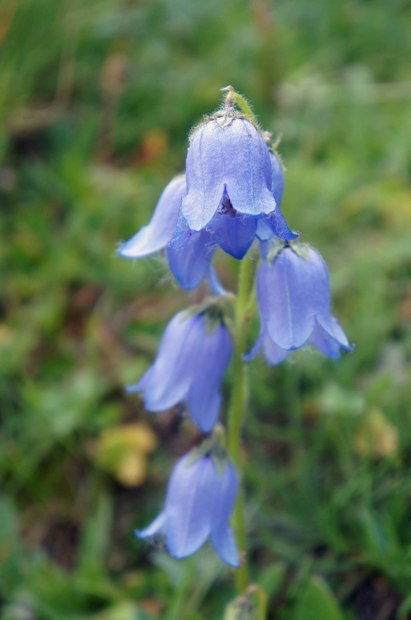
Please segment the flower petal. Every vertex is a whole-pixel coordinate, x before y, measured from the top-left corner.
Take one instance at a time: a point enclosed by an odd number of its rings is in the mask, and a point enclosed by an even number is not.
[[[279,364],[282,362],[290,355],[291,351],[283,349],[276,345],[271,339],[267,333],[264,337],[263,342],[263,349],[265,357],[269,365],[274,366]]]
[[[282,200],[284,189],[284,173],[282,165],[280,160],[278,156],[274,153],[270,152],[271,175],[269,187],[274,196],[275,201],[278,209],[280,207]]]
[[[258,220],[256,234],[261,241],[267,241],[275,236],[284,240],[292,240],[297,238],[299,234],[294,232],[289,228],[284,216],[278,207],[274,212],[267,216]]]
[[[187,154],[186,164],[187,186],[188,191],[182,203],[182,213],[186,217],[189,227],[196,231],[200,230],[211,220],[219,205],[224,191],[224,159],[220,141],[221,129],[215,121],[209,121],[200,126],[192,135]]]
[[[223,126],[216,120],[211,120],[205,123],[193,133],[188,151],[186,164],[187,184],[188,191],[183,201],[182,210],[191,230],[200,230],[209,223],[219,207],[225,188],[231,201],[232,207],[238,212],[255,216],[274,211],[276,207],[275,199],[269,189],[271,178],[271,166],[268,148],[258,130],[246,119],[237,118]]]
[[[248,121],[241,119],[237,119],[224,129],[227,133],[225,145],[226,153],[224,177],[228,196],[235,211],[256,217],[273,212],[276,207],[276,202],[269,188],[271,180],[271,166],[268,148],[258,130]]]
[[[122,257],[127,258],[138,258],[146,256],[156,252],[164,248],[170,241],[174,234],[183,196],[186,192],[185,175],[179,175],[170,181],[161,195],[150,223],[142,228],[130,239],[126,242],[122,244],[118,250],[118,254]]]
[[[224,287],[220,280],[216,271],[211,263],[208,270],[208,280],[211,292],[218,296],[223,296],[227,295],[227,291]]]
[[[223,213],[218,211],[213,218],[208,228],[217,244],[227,253],[237,259],[241,260],[247,252],[251,245],[254,239],[257,227],[257,219],[234,213]]]
[[[157,356],[153,364],[135,385],[128,387],[127,391],[131,393],[143,392],[144,402],[146,410],[156,412],[163,411],[175,405],[184,400],[188,391],[192,374],[190,370],[193,354],[192,348],[194,341],[197,341],[198,317],[190,317],[183,311],[174,316],[168,325],[162,338]]]
[[[178,220],[176,232],[172,240],[167,249],[167,256],[170,269],[178,282],[184,289],[190,290],[198,286],[207,273],[215,246],[212,242],[212,238],[209,232],[205,230],[198,232],[193,232],[189,227],[182,214]]]
[[[291,351],[280,348],[274,343],[272,341],[267,331],[263,327],[253,347],[243,358],[247,361],[255,358],[262,348],[268,364],[272,366],[277,365],[286,359],[289,355]]]
[[[204,329],[201,339],[197,349],[197,355],[192,358],[192,374],[193,378],[188,393],[187,402],[190,413],[199,428],[204,432],[209,432],[215,424],[219,415],[221,403],[220,391],[222,382],[230,360],[233,346],[231,336],[227,328],[221,324],[211,332],[206,323],[206,319],[203,315]]]
[[[210,520],[213,507],[209,500],[214,481],[213,466],[209,457],[204,457],[192,462],[189,454],[178,461],[173,471],[168,487],[165,510],[167,518],[165,529],[167,544],[171,554],[177,558],[182,558],[192,554],[201,547],[210,533],[211,525]]]
[[[150,538],[160,533],[164,530],[165,520],[165,512],[162,512],[145,528],[141,530],[135,530],[135,534],[138,538],[143,539]]]
[[[231,463],[227,463],[224,468],[224,472],[219,472],[214,464],[215,472],[214,492],[212,496],[213,504],[213,509],[211,527],[211,531],[212,541],[216,551],[223,561],[234,567],[238,567],[239,563],[238,552],[232,530],[229,524],[238,491],[238,479],[235,469]]]
[[[271,265],[266,261],[262,262],[257,275],[257,294],[261,318],[273,343],[283,349],[289,350],[297,348],[303,345],[309,337],[314,325],[314,313],[312,309],[310,297],[312,285],[309,276],[311,271],[309,262],[296,254],[291,248],[285,247],[277,255]]]
[[[250,361],[256,357],[260,351],[263,345],[264,341],[264,337],[265,333],[263,329],[261,329],[258,338],[249,352],[243,355],[243,359],[246,361]]]
[[[339,323],[335,317],[329,316],[327,321],[317,319],[310,340],[324,355],[333,359],[338,359],[340,356],[340,350],[352,351],[353,347],[349,343],[347,338]]]

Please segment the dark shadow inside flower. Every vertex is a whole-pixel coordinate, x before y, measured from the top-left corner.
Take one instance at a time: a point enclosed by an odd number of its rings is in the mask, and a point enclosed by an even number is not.
[[[227,193],[225,192],[219,208],[207,228],[210,233],[215,244],[228,254],[239,260],[243,258],[252,244],[256,234],[257,222],[256,218],[248,217],[238,213],[233,207]]]

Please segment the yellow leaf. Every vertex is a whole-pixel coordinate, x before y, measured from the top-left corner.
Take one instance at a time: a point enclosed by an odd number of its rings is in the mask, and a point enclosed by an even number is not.
[[[155,449],[157,442],[155,435],[147,425],[140,423],[108,428],[102,432],[95,443],[93,452],[96,463],[111,474],[125,486],[137,486],[143,482],[146,476],[146,457]]]

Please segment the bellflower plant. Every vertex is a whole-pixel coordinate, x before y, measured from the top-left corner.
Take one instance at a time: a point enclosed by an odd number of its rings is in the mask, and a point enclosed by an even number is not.
[[[257,273],[257,297],[261,323],[260,335],[253,349],[248,357],[252,359],[262,346],[268,364],[275,365],[283,361],[292,351],[310,343],[326,356],[333,359],[340,357],[340,350],[353,350],[336,318],[331,315],[331,305],[328,268],[324,260],[317,251],[309,246],[294,242],[292,245],[284,244],[274,247],[274,256],[262,261]]]
[[[180,312],[171,320],[164,333],[156,359],[153,364],[136,384],[128,388],[129,393],[142,393],[146,410],[153,412],[161,412],[181,403],[185,403],[194,421],[203,432],[210,432],[217,422],[221,405],[221,384],[232,354],[232,337],[221,316],[215,316],[215,307],[211,306],[204,311],[196,309]]]
[[[191,133],[184,174],[172,179],[161,195],[151,221],[119,248],[119,255],[126,258],[139,258],[162,252],[166,254],[169,266],[177,281],[185,289],[195,289],[206,276],[214,296],[205,298],[201,304],[176,314],[166,328],[155,360],[136,384],[128,388],[128,392],[141,394],[147,411],[159,413],[175,406],[184,407],[205,437],[197,448],[179,459],[170,478],[163,511],[145,529],[135,531],[139,538],[146,539],[162,535],[172,557],[181,558],[194,554],[209,538],[221,559],[235,570],[236,587],[241,604],[234,604],[230,609],[241,609],[250,591],[246,547],[241,438],[247,395],[247,363],[262,349],[269,364],[274,365],[286,359],[292,351],[309,343],[332,360],[352,349],[339,323],[332,313],[328,271],[325,261],[315,249],[296,240],[297,234],[290,229],[281,211],[284,182],[284,169],[270,134],[260,128],[246,100],[228,86],[222,107],[202,121]],[[214,253],[219,249],[240,261],[237,291],[235,295],[222,289],[213,266]],[[260,334],[251,352],[246,356],[248,324],[257,307],[260,319]],[[231,397],[227,408],[222,401],[222,385],[230,361],[232,365]],[[263,595],[259,603],[258,618],[265,618]],[[227,417],[227,432],[222,431],[217,422]],[[256,280],[256,305],[254,290]]]
[[[266,240],[275,236],[288,241],[299,236],[290,230],[280,208],[284,187],[283,170],[278,156],[271,151],[265,141],[270,138],[268,133],[261,134],[253,124],[239,113],[230,108],[211,117],[196,129],[192,135],[186,161],[186,175],[178,175],[167,185],[160,198],[151,221],[127,241],[119,245],[118,254],[125,258],[138,259],[165,249],[170,269],[179,284],[185,289],[190,290],[197,287],[209,271],[210,264],[215,249],[219,248],[238,260],[243,258],[255,239]]]
[[[171,555],[178,559],[186,557],[194,553],[210,538],[217,553],[224,562],[235,568],[239,566],[239,557],[230,520],[238,489],[238,479],[234,466],[225,458],[213,457],[211,452],[199,457],[193,451],[180,459],[173,470],[169,482],[164,509],[148,527],[135,533],[138,537],[144,539],[162,534]]]

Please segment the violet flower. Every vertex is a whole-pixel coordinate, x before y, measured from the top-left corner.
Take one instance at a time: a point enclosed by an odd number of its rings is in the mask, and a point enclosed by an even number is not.
[[[238,567],[239,563],[238,553],[232,530],[229,524],[238,489],[238,478],[233,466],[228,460],[216,462],[210,453],[194,460],[193,455],[188,454],[178,461],[170,477],[164,509],[148,527],[135,533],[139,538],[146,539],[160,534],[164,535],[167,547],[171,555],[178,559],[186,557],[194,553],[210,538],[217,553],[223,561],[233,567]]]
[[[124,258],[135,259],[146,257],[166,249],[170,269],[179,284],[185,289],[190,290],[197,287],[208,272],[212,255],[215,248],[211,243],[208,235],[205,231],[194,232],[189,229],[181,215],[181,205],[182,199],[186,192],[185,175],[179,175],[171,180],[162,193],[158,202],[151,221],[126,242],[122,243],[118,250],[118,255]]]
[[[208,432],[214,427],[219,415],[221,403],[221,384],[232,354],[233,345],[230,333],[220,317],[213,316],[207,310],[193,314],[189,311],[182,311],[175,315],[168,325],[162,338],[156,359],[143,376],[136,384],[128,388],[129,393],[142,393],[146,410],[153,412],[161,412],[181,403],[185,404],[195,422],[203,432]]]
[[[241,214],[257,217],[271,213],[276,209],[276,202],[270,188],[272,174],[269,150],[263,137],[256,127],[248,120],[240,116],[214,116],[198,127],[192,134],[186,160],[187,194],[183,200],[183,213],[191,230],[202,230],[211,220],[226,196],[234,211]]]
[[[275,365],[284,360],[292,350],[299,349],[307,343],[314,345],[320,352],[332,359],[339,358],[341,350],[353,350],[336,318],[331,315],[331,305],[328,269],[325,262],[318,252],[309,246],[294,243],[292,246],[285,245],[277,252],[272,260],[266,259],[262,261],[257,274],[257,297],[261,322],[261,330],[258,340],[247,357],[252,359],[262,347],[268,363]]]
[[[179,284],[185,289],[190,290],[197,287],[209,272],[213,253],[217,247],[239,260],[243,258],[256,237],[263,241],[270,239],[275,235],[285,240],[294,239],[297,235],[290,230],[280,209],[280,205],[284,186],[283,173],[278,159],[274,154],[269,153],[271,172],[270,190],[277,207],[270,215],[258,219],[235,212],[226,193],[217,211],[207,226],[199,231],[192,231],[181,211],[182,200],[187,191],[184,174],[177,176],[167,185],[160,198],[150,223],[145,226],[130,239],[120,246],[118,253],[121,257],[135,259],[145,257],[165,249],[170,269]]]

